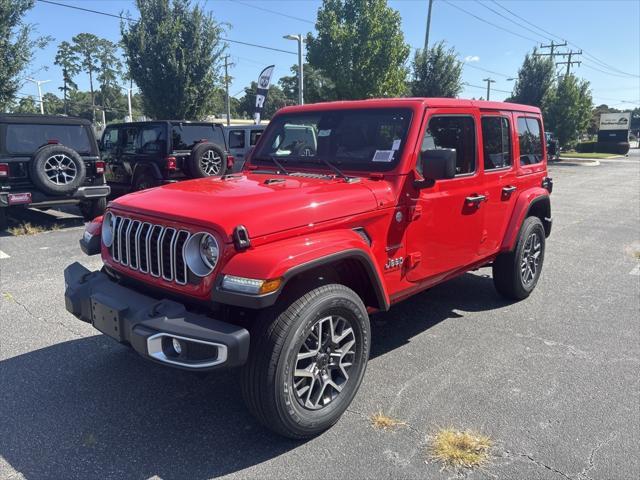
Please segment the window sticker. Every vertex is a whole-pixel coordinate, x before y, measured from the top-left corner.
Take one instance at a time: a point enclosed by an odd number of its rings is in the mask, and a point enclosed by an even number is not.
[[[391,162],[393,159],[394,154],[395,150],[376,150],[372,160],[374,162]]]
[[[330,135],[331,133],[331,129],[326,129],[322,130],[319,130],[317,136],[320,137],[326,137]]]
[[[400,139],[396,139],[395,141],[394,139],[392,146],[392,150],[396,151],[399,150],[401,144],[401,140]]]

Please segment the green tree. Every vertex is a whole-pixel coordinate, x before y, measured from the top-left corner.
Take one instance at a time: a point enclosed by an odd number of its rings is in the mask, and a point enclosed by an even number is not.
[[[454,48],[446,49],[445,42],[441,41],[426,51],[418,50],[415,55],[413,62],[413,80],[411,84],[411,92],[413,96],[424,97],[447,97],[454,98],[458,96],[463,89],[461,80],[462,72],[462,64],[458,59]]]
[[[21,98],[11,109],[14,113],[40,113],[39,107],[33,97],[29,96]]]
[[[546,128],[554,132],[562,146],[568,146],[575,142],[581,134],[586,132],[591,118],[592,98],[588,81],[578,79],[573,75],[565,75],[559,80],[557,85],[549,91],[544,104]]]
[[[95,93],[93,81],[96,74],[99,68],[99,53],[101,42],[101,38],[89,33],[80,33],[72,38],[73,50],[78,56],[81,68],[86,72],[89,78],[92,112],[92,121],[95,121]]]
[[[145,114],[158,119],[177,118],[188,119],[201,117],[206,111],[208,100],[215,88],[221,84],[220,67],[221,55],[224,49],[220,36],[223,32],[223,27],[215,21],[211,14],[206,14],[199,5],[192,7],[190,0],[135,0],[141,19],[138,23],[121,24],[122,42],[131,76],[142,92]]]
[[[61,67],[63,76],[63,86],[58,88],[63,92],[64,106],[65,115],[68,111],[67,98],[68,100],[68,91],[72,89],[77,89],[77,85],[72,78],[80,72],[79,59],[70,42],[64,41],[59,44],[56,56],[55,57],[54,64]]]
[[[532,54],[526,54],[523,64],[519,70],[518,75],[511,98],[507,101],[540,107],[544,104],[545,98],[554,84],[555,68],[553,60],[547,56],[536,56],[537,51],[534,47]]]
[[[100,86],[99,95],[100,105],[108,111],[126,107],[126,100],[117,82],[118,78],[122,75],[122,64],[117,52],[117,45],[105,39],[101,39],[97,54],[99,65],[99,71],[97,77]],[[111,119],[112,115],[107,115],[107,120]]]
[[[304,99],[305,103],[314,103],[324,101],[334,97],[334,92],[335,86],[332,80],[327,77],[322,71],[308,64],[304,64],[303,68],[304,80]],[[283,76],[278,83],[288,101],[296,105],[298,101],[298,64],[291,67],[292,76]]]
[[[272,118],[276,111],[288,104],[287,99],[281,88],[275,85],[270,85],[266,101],[264,105],[261,117],[264,119],[268,119]],[[240,100],[238,107],[238,112],[244,116],[248,117],[252,116],[255,108],[257,84],[257,82],[252,81],[250,86],[245,88],[244,96]]]
[[[0,111],[6,110],[12,103],[23,81],[22,74],[32,60],[34,49],[43,48],[50,39],[49,37],[43,37],[31,38],[35,30],[33,25],[23,22],[24,14],[34,6],[34,0],[0,0]]]
[[[54,94],[52,93],[45,93],[43,96],[43,103],[45,114],[65,114],[65,102]]]
[[[410,49],[404,40],[399,13],[388,6],[386,0],[324,0],[319,10],[316,23],[317,35],[307,34],[307,61],[313,67],[322,71],[333,83],[335,88],[331,89],[332,95],[329,99],[356,99],[399,96],[405,94],[407,71],[405,65]]]

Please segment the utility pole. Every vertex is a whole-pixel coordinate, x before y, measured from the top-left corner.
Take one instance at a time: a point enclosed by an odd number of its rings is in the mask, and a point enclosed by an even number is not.
[[[495,83],[495,80],[494,80],[489,77],[482,80],[486,82],[487,82],[487,93],[486,100],[489,101],[490,99],[490,95],[491,83]]]
[[[551,52],[547,53],[537,53],[534,55],[539,56],[549,56],[553,59],[554,55],[563,55],[561,54],[555,54],[554,52],[556,47],[564,47],[568,46],[566,40],[564,43],[560,44],[556,43],[552,40],[550,45],[541,45],[540,48],[543,49],[549,48]]]
[[[575,52],[571,50],[571,51],[568,52],[561,55],[568,57],[567,61],[560,62],[556,62],[556,66],[561,65],[566,65],[566,75],[567,77],[570,73],[571,65],[575,64],[580,65],[582,61],[572,61],[572,57],[575,55],[580,55],[582,54],[582,50]]]
[[[229,55],[225,55],[224,59],[225,77],[225,100],[226,110],[227,126],[231,125],[230,124],[230,108],[229,87],[228,64],[228,59]]]
[[[433,0],[429,0],[428,7],[428,11],[426,29],[424,50],[426,53],[428,49],[429,39],[430,27],[432,10]]]
[[[41,87],[42,84],[50,82],[52,80],[36,80],[32,78],[28,77],[30,78],[26,78],[26,80],[34,83],[37,85],[39,97],[41,115],[42,113],[44,116],[44,110],[43,97]]]

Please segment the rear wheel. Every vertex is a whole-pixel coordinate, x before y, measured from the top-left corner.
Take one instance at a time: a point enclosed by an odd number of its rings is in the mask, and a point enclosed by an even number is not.
[[[103,214],[106,208],[107,202],[106,196],[102,198],[82,201],[79,205],[79,208],[83,217],[84,221],[89,222],[99,216]]]
[[[291,438],[300,439],[315,436],[335,424],[354,398],[364,375],[369,354],[370,328],[366,308],[356,293],[343,285],[329,284],[315,289],[300,297],[280,313],[266,312],[251,333],[251,346],[249,360],[243,369],[242,378],[243,396],[249,409],[261,423],[277,433]]]
[[[158,183],[155,178],[151,173],[145,171],[135,176],[132,187],[132,191],[139,191],[154,187],[158,185]]]
[[[211,176],[223,176],[226,172],[226,167],[227,157],[224,151],[217,145],[209,142],[204,142],[195,146],[187,162],[188,168],[186,169],[189,175],[194,178],[201,178]]]
[[[65,195],[73,193],[83,184],[86,174],[86,168],[84,162],[77,152],[67,147],[56,144],[43,146],[35,153],[30,163],[30,174],[32,180],[43,192],[54,195]]]
[[[519,300],[528,297],[535,287],[539,279],[544,260],[545,238],[545,232],[541,220],[537,217],[528,217],[524,221],[519,234],[515,249],[511,252],[500,254],[493,263],[493,276],[494,284],[499,293],[508,298]]]

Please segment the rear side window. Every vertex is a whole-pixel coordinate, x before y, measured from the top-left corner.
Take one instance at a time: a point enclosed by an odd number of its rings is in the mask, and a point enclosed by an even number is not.
[[[56,141],[61,144],[74,150],[81,154],[92,154],[92,149],[91,142],[87,128],[83,125],[58,125],[36,124],[8,124],[6,131],[6,145],[8,153],[19,154],[31,154],[50,141]]]
[[[435,116],[430,119],[429,124],[422,143],[422,151],[438,149],[456,149],[456,175],[462,175],[474,173],[476,164],[476,146],[475,125],[472,117],[462,116]]]
[[[149,154],[161,154],[165,152],[166,148],[165,130],[163,125],[150,125],[141,127],[138,133],[138,137],[135,143],[136,149],[136,153]]]
[[[261,136],[263,132],[260,130],[251,130],[250,133],[250,146],[255,146]]]
[[[245,134],[244,130],[230,130],[229,133],[229,149],[240,149],[244,148],[245,144]]]
[[[521,165],[529,165],[541,162],[543,158],[543,153],[542,144],[540,123],[537,119],[528,117],[519,117],[517,121],[517,127],[519,140],[520,156],[520,161]]]
[[[117,148],[118,144],[119,134],[119,128],[107,128],[103,134],[102,141],[101,150],[105,152],[110,152]]]
[[[512,162],[510,129],[509,120],[504,117],[494,116],[482,117],[483,152],[484,156],[484,167],[485,171],[489,170],[510,167]]]
[[[172,125],[172,132],[173,150],[191,150],[198,143],[202,140],[205,140],[216,144],[224,148],[225,144],[224,136],[221,129],[213,125],[199,124],[190,124],[182,123]]]

